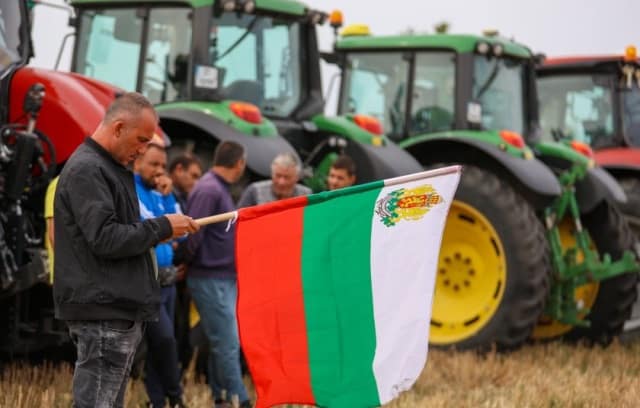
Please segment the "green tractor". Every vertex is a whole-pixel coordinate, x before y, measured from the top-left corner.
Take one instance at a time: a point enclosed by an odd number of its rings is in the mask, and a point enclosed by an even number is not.
[[[211,162],[213,150],[220,140],[228,139],[240,142],[247,148],[249,176],[245,181],[270,177],[270,162],[279,152],[293,152],[301,158],[305,169],[304,182],[316,190],[323,188],[330,164],[338,153],[348,153],[357,162],[357,181],[364,182],[420,171],[421,167],[411,156],[386,138],[364,118],[329,118],[322,115],[324,104],[322,96],[316,26],[325,22],[329,16],[293,0],[72,0],[76,13],[76,39],[72,65],[73,71],[114,84],[123,89],[139,91],[156,104],[162,128],[172,140],[172,150],[192,150],[207,164]]]
[[[620,332],[636,296],[637,266],[633,252],[634,240],[615,203],[625,201],[624,192],[606,172],[594,166],[590,151],[584,145],[543,142],[540,137],[535,80],[535,59],[527,48],[506,39],[470,35],[370,36],[363,26],[345,29],[327,58],[343,69],[338,109],[345,117],[359,112],[379,119],[388,138],[399,143],[426,167],[449,163],[464,163],[465,171],[449,216],[442,243],[431,324],[430,343],[461,348],[514,348],[530,338],[577,337],[606,342]]]

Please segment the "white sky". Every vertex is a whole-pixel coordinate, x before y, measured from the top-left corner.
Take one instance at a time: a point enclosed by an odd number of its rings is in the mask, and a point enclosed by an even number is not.
[[[367,23],[374,34],[396,34],[410,27],[417,31],[433,31],[434,24],[444,20],[450,23],[452,33],[478,33],[487,28],[497,28],[503,36],[512,37],[536,51],[552,55],[614,53],[622,52],[625,46],[632,44],[640,45],[640,1],[635,0],[401,0],[307,0],[309,7],[327,11],[340,7],[345,17],[345,23]],[[64,34],[70,30],[67,26],[67,13],[42,6],[36,6],[33,33],[36,55],[31,64],[41,67],[53,67]],[[332,36],[330,27],[326,26],[319,29],[322,48],[327,49],[331,46]],[[67,66],[69,56],[65,55],[63,68]],[[47,0],[53,3],[63,4],[63,0]]]

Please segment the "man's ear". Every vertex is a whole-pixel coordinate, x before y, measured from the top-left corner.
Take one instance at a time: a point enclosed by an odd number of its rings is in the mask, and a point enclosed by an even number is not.
[[[113,121],[111,125],[112,126],[113,134],[118,138],[119,138],[124,130],[124,121],[123,121],[119,119],[114,121]]]

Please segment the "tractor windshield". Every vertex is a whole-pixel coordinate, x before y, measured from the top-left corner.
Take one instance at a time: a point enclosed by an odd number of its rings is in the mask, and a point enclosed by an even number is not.
[[[148,13],[147,33],[143,33],[144,25],[143,15],[138,8],[118,8],[112,9],[86,10],[82,12],[74,64],[76,72],[110,83],[129,91],[138,90],[155,103],[177,100],[182,98],[186,91],[186,84],[191,41],[191,8],[151,8]],[[141,68],[140,66],[141,52],[147,51]]]
[[[14,63],[21,61],[24,53],[28,40],[21,34],[25,31],[21,24],[22,20],[20,6],[20,2],[15,0],[0,0],[0,72],[2,72],[9,66]]]
[[[240,14],[231,12],[213,18],[211,30],[209,34],[209,53],[212,65],[218,69],[218,78],[221,94],[227,99],[241,100],[256,105],[268,116],[288,117],[301,101],[301,47],[300,40],[301,30],[300,23],[287,19],[268,16]]]
[[[409,62],[401,52],[381,53],[371,52],[373,53],[347,53],[343,77],[340,105],[340,114],[357,113],[369,115],[378,119],[383,125],[385,134],[393,138],[401,138],[405,128],[406,106],[406,90],[408,86],[409,68]]]
[[[540,104],[540,120],[544,138],[551,140],[560,140],[565,138],[584,142],[596,147],[603,147],[614,143],[615,130],[613,112],[613,94],[606,75],[577,74],[579,75],[567,75],[543,77],[538,79],[538,92]]]
[[[635,83],[630,89],[625,88],[623,91],[622,105],[623,109],[622,115],[625,134],[630,144],[636,147],[640,147],[640,87]]]
[[[522,62],[514,59],[500,58],[489,58],[479,55],[474,59],[473,97],[482,107],[482,127],[491,130],[510,130],[523,134],[525,130],[524,87],[524,66]]]
[[[446,52],[420,52],[415,55],[414,81],[410,100],[407,100],[410,66],[408,58],[402,52],[368,53],[348,53],[344,72],[340,106],[341,113],[359,113],[374,116],[383,124],[385,133],[395,139],[403,138],[407,129],[410,135],[449,130],[453,127],[455,71],[454,53]],[[408,103],[410,103],[410,111],[408,129],[406,125]]]

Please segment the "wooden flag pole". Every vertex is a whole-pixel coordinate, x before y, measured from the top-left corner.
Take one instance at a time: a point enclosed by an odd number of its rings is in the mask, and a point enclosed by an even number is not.
[[[201,218],[194,220],[194,221],[201,226],[227,221],[231,220],[237,217],[237,211],[228,212],[215,215]]]

